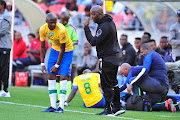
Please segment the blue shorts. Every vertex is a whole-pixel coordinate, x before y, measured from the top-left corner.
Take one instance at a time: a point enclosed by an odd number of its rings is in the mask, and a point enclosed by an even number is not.
[[[59,51],[57,51],[52,48],[51,48],[49,57],[48,61],[48,65],[47,68],[48,74],[58,74],[59,69],[60,71],[60,75],[65,75],[69,76],[70,72],[70,66],[72,62],[73,56],[73,51],[65,52],[61,61],[60,66],[57,72],[53,73],[50,72],[50,70],[56,63],[59,55]]]
[[[83,101],[83,106],[87,108],[104,108],[105,106],[105,100],[104,95],[101,100],[96,104],[90,107],[86,107],[85,103]]]

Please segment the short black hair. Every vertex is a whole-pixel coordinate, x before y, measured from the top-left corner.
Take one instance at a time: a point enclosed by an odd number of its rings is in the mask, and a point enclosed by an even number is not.
[[[34,39],[36,37],[34,33],[29,33],[28,36],[32,36]]]
[[[125,34],[120,35],[123,36],[127,38],[128,40],[128,36]]]
[[[4,6],[4,9],[6,9],[6,2],[4,0],[0,0],[0,4]]]
[[[145,32],[143,33],[149,36],[149,38],[151,38],[151,34],[149,32]]]
[[[86,12],[90,11],[91,7],[92,6],[87,5],[85,8],[85,10]]]
[[[162,36],[161,39],[168,39],[168,37],[166,36]]]
[[[65,17],[69,17],[69,15],[70,17],[69,12],[63,12],[59,15],[62,17],[62,16]]]
[[[146,43],[154,42],[156,45],[156,41],[153,39],[152,39],[147,42]]]
[[[135,41],[137,40],[141,41],[141,38],[139,37],[137,37],[136,36]]]

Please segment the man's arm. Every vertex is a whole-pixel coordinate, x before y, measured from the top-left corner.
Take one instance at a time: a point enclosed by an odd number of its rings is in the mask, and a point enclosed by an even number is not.
[[[41,47],[40,51],[41,65],[41,69],[43,73],[47,73],[46,68],[44,64],[45,52],[46,54],[45,45],[45,41],[41,41]]]
[[[176,37],[176,31],[173,25],[170,29],[170,37],[169,35],[170,44],[174,45],[175,44],[180,44],[180,40],[177,40]]]
[[[109,32],[108,26],[106,25],[100,25],[98,28],[95,36],[92,36],[91,32],[89,28],[89,17],[88,20],[87,19],[84,23],[84,28],[86,37],[89,43],[93,46],[95,46],[103,43],[104,38],[105,39]]]
[[[66,102],[69,103],[70,103],[70,102],[74,97],[77,91],[77,89],[73,88]]]
[[[11,25],[10,24],[8,21],[3,19],[2,21],[2,25],[0,29],[0,37],[2,37],[7,34],[8,31]]]
[[[38,50],[33,50],[31,47],[29,51],[31,54],[35,54],[39,55],[40,53],[40,51]],[[46,48],[45,47],[45,49],[46,49]]]

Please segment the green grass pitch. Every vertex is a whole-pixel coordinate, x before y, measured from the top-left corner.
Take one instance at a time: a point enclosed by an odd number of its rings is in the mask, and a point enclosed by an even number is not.
[[[119,119],[124,120],[180,120],[180,112],[173,113],[169,112],[144,112],[130,111],[126,110],[126,113],[118,116],[117,117],[99,116],[93,114],[98,113],[103,111],[103,109],[97,108],[84,108],[83,106],[83,102],[81,96],[78,94],[76,94],[75,98],[71,101],[70,106],[65,107],[65,110],[63,114],[59,113],[42,113],[41,111],[50,106],[49,97],[47,88],[40,88],[20,87],[10,87],[11,97],[9,98],[0,97],[0,120],[115,120]]]

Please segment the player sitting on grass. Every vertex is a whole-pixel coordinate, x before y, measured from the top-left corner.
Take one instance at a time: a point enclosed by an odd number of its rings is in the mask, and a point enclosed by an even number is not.
[[[87,69],[83,71],[83,74],[78,76],[74,78],[72,90],[65,104],[67,106],[68,106],[70,102],[74,97],[78,89],[80,93],[83,100],[83,106],[89,108],[103,108],[105,105],[105,100],[103,94],[101,92],[99,87],[101,87],[100,84],[100,75],[97,73],[89,73],[92,72],[88,69]]]

